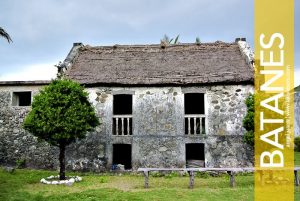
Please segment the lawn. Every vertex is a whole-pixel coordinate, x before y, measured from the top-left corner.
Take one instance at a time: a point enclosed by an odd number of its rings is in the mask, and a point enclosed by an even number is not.
[[[237,177],[238,186],[235,188],[229,188],[228,176],[203,178],[197,177],[195,180],[195,186],[193,190],[188,189],[189,176],[182,177],[178,176],[168,177],[150,177],[150,189],[143,189],[144,179],[142,175],[94,175],[91,173],[83,176],[83,181],[75,184],[70,187],[62,185],[58,186],[40,184],[39,181],[42,178],[57,173],[47,171],[35,170],[17,169],[15,173],[8,173],[1,169],[0,172],[0,200],[71,200],[148,200],[204,200],[240,200],[253,200],[253,175]]]
[[[295,152],[294,158],[295,162],[295,166],[300,166],[300,152]]]
[[[254,195],[253,175],[240,175],[236,177],[237,187],[233,188],[229,187],[229,180],[228,176],[212,177],[206,175],[195,178],[195,184],[194,189],[188,189],[188,184],[189,180],[188,176],[181,177],[179,176],[158,177],[150,176],[150,189],[143,189],[143,176],[139,175],[97,175],[90,173],[83,175],[83,181],[75,184],[70,187],[63,185],[46,185],[38,183],[40,179],[57,173],[56,172],[37,170],[18,169],[13,173],[9,173],[0,168],[0,200],[7,201],[16,200],[21,201],[34,200],[38,201],[43,200],[70,200],[74,201],[79,200],[85,200],[89,201],[96,200],[128,200],[132,201],[143,200],[149,200],[153,201],[160,200],[172,201],[177,200],[217,201],[219,200],[228,201],[232,201],[236,200],[240,201],[253,200]],[[300,200],[300,189],[296,188],[296,194],[297,200]]]

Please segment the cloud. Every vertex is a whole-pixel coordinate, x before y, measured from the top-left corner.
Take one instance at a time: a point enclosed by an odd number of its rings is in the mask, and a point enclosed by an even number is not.
[[[21,69],[22,70],[12,72],[5,74],[0,74],[0,81],[20,81],[39,80],[50,80],[56,77],[56,71],[57,71],[53,64],[36,64],[34,65],[26,66]]]
[[[163,0],[112,0],[88,0],[84,1],[76,0],[71,1],[67,0],[29,0],[25,1],[11,0],[9,1],[0,1],[1,24],[11,36],[14,42],[10,45],[4,40],[0,40],[0,79],[8,76],[15,77],[13,71],[19,71],[30,66],[38,66],[48,68],[48,65],[36,65],[38,64],[57,63],[64,60],[71,48],[73,42],[81,42],[92,45],[135,44],[145,44],[158,43],[165,33],[173,38],[180,33],[179,42],[194,42],[197,35],[203,43],[219,40],[230,42],[237,37],[246,37],[252,48],[254,48],[254,32],[253,28],[254,12],[254,1],[232,0],[200,0]],[[299,36],[300,28],[299,24],[300,14],[299,9],[300,1],[295,1],[295,44],[299,44]],[[300,63],[299,46],[295,45],[295,64],[299,69]],[[5,20],[1,20],[1,16],[5,16]]]

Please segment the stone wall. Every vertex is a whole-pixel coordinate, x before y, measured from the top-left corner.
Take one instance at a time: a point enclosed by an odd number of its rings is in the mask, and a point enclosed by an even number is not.
[[[0,89],[0,157],[0,164],[9,165],[15,165],[17,161],[26,161],[26,166],[31,167],[52,169],[57,167],[57,149],[50,147],[47,143],[43,142],[39,142],[36,137],[26,132],[22,127],[23,120],[30,109],[30,107],[11,106],[12,96],[12,91],[30,91],[34,94],[38,93],[39,87],[35,86],[13,87],[5,87],[1,86]]]
[[[221,167],[252,166],[253,150],[242,142],[243,135],[242,120],[246,112],[245,100],[249,93],[253,91],[253,85],[227,85],[221,86],[186,87],[162,87],[158,88],[152,87],[127,88],[119,87],[98,87],[88,88],[89,97],[101,119],[102,124],[93,132],[88,134],[86,139],[77,142],[67,147],[66,156],[67,168],[73,170],[81,170],[102,171],[111,167],[113,159],[112,148],[114,144],[132,144],[132,163],[133,169],[140,167],[185,167],[185,143],[205,143],[205,159],[207,167]],[[25,159],[27,167],[38,168],[49,168],[54,169],[58,167],[58,149],[50,147],[46,142],[38,142],[36,138],[22,129],[21,124],[30,107],[11,107],[11,91],[16,90],[24,90],[24,88],[8,87],[0,86],[0,139],[0,164],[13,164],[20,159]],[[184,134],[184,93],[192,92],[205,93],[206,135],[190,136]],[[119,93],[133,93],[133,136],[112,136],[112,117],[113,95]],[[28,88],[37,94],[39,86],[33,86]]]

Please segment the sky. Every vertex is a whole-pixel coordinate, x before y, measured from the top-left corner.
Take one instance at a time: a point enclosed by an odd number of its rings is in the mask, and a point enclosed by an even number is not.
[[[195,38],[199,37],[202,42],[213,42],[219,40],[232,43],[237,37],[245,37],[252,48],[254,41],[254,0],[248,0],[132,0],[28,0],[24,1],[18,0],[0,0],[0,26],[6,30],[14,42],[10,44],[0,37],[0,80],[42,80],[54,78],[56,73],[55,64],[65,59],[74,42],[80,42],[94,46],[121,44],[158,44],[165,33],[171,38],[180,35],[179,41],[183,43],[188,42],[195,42]],[[300,85],[300,1],[295,0],[295,69],[296,85]]]

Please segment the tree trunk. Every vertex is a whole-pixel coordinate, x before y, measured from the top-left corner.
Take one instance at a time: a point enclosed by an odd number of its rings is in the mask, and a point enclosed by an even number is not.
[[[65,180],[65,146],[66,148],[65,144],[62,143],[62,145],[61,143],[59,147],[60,151],[59,158],[60,168],[59,177],[60,175],[60,180]]]

